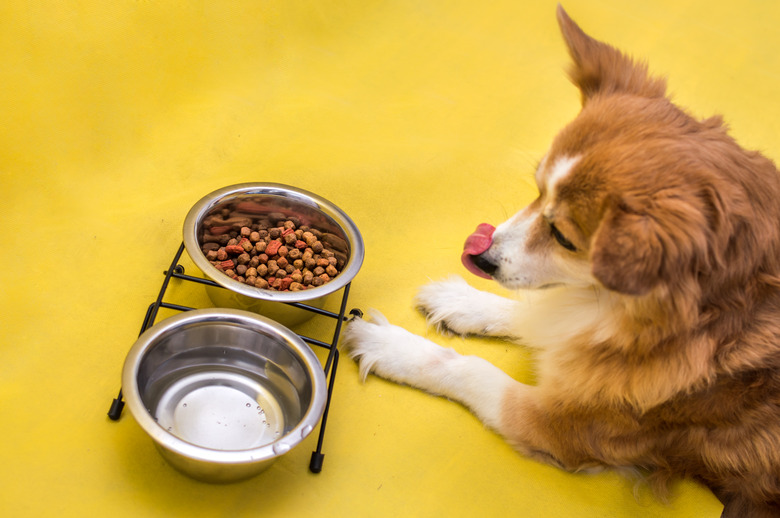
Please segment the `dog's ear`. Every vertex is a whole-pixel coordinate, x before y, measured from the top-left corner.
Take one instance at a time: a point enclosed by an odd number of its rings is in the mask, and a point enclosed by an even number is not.
[[[633,295],[644,295],[661,282],[661,266],[663,258],[663,246],[658,238],[654,223],[649,216],[633,210],[624,203],[615,199],[611,199],[594,238],[591,250],[592,274],[608,289],[622,293]]]
[[[680,195],[662,199],[654,199],[652,203],[642,203],[611,196],[606,201],[606,209],[592,241],[591,250],[592,274],[608,289],[626,294],[641,296],[663,283],[681,283],[687,278],[709,270],[713,263],[709,216],[698,207],[698,198],[692,194],[690,200]]]
[[[666,92],[666,83],[664,79],[650,77],[645,64],[635,62],[613,47],[590,37],[572,20],[559,4],[557,14],[559,25],[573,61],[570,76],[574,84],[580,88],[583,106],[593,97],[600,94],[627,93],[648,97],[664,97]]]

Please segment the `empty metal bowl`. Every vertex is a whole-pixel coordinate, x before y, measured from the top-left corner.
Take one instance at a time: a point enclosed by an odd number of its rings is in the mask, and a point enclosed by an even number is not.
[[[128,353],[122,373],[123,392],[130,411],[143,430],[152,438],[164,458],[180,471],[199,480],[222,483],[244,479],[260,473],[309,435],[322,418],[327,398],[326,379],[318,358],[299,336],[277,323],[252,313],[233,309],[204,309],[185,312],[161,321],[143,333]]]
[[[292,302],[302,302],[322,309],[328,296],[350,283],[361,267],[364,256],[364,246],[362,237],[355,224],[341,209],[318,195],[286,185],[270,183],[246,183],[226,187],[213,192],[204,197],[193,206],[185,218],[183,233],[185,248],[195,264],[207,277],[226,289],[206,287],[208,294],[215,306],[239,308],[262,314],[289,327],[294,326],[313,316],[312,312],[304,311],[279,303]],[[204,219],[220,214],[239,222],[242,218],[259,218],[275,214],[280,214],[325,233],[331,246],[346,258],[343,268],[337,276],[322,286],[301,291],[279,291],[258,288],[236,281],[214,267],[206,258],[201,248],[205,234]]]

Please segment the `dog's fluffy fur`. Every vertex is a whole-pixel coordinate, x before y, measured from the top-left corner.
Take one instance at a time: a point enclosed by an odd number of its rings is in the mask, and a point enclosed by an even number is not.
[[[573,60],[571,77],[582,93],[582,113],[559,134],[535,173],[540,195],[532,204],[498,227],[477,264],[505,288],[523,291],[517,300],[478,291],[457,277],[423,287],[416,301],[431,323],[457,333],[508,337],[539,349],[537,386],[521,384],[480,358],[460,355],[388,323],[381,315],[348,324],[342,347],[361,364],[359,369],[462,402],[521,452],[568,470],[637,467],[649,471],[655,487],[661,488],[674,476],[694,477],[711,487],[725,504],[724,517],[780,516],[780,179],[773,163],[758,153],[744,150],[729,136],[719,116],[698,121],[667,99],[665,80],[649,76],[646,68],[608,45],[588,37],[559,6],[558,19]]]

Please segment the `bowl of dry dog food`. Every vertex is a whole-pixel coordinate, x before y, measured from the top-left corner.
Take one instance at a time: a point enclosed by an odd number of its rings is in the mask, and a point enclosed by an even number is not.
[[[289,327],[307,320],[313,313],[290,307],[287,303],[298,302],[322,309],[329,295],[348,285],[360,269],[364,255],[364,244],[360,233],[353,221],[337,206],[316,194],[287,185],[271,183],[245,183],[222,188],[205,196],[192,207],[185,219],[183,233],[185,248],[197,267],[220,287],[206,286],[207,293],[216,306],[243,309],[262,314]]]

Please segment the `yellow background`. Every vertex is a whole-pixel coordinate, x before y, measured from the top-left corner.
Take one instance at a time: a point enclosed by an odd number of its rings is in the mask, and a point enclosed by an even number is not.
[[[316,192],[343,208],[360,227],[366,242],[366,262],[353,284],[350,307],[378,308],[392,321],[458,351],[483,355],[523,381],[533,380],[530,352],[498,341],[438,337],[410,305],[418,285],[454,273],[468,275],[458,261],[463,241],[479,222],[500,222],[534,197],[531,173],[557,130],[577,114],[580,97],[563,72],[569,62],[554,19],[555,1],[505,0],[488,2],[343,0],[335,1],[5,1],[0,8],[0,174],[3,202],[0,211],[0,424],[0,515],[41,517],[444,516],[719,516],[720,505],[708,491],[690,482],[677,485],[670,505],[656,504],[644,489],[635,500],[630,482],[613,473],[574,476],[520,457],[459,405],[373,378],[359,384],[356,365],[342,357],[325,440],[324,472],[315,476],[307,470],[314,437],[255,479],[223,487],[194,482],[168,467],[126,410],[121,422],[109,421],[105,413],[119,386],[121,366],[180,240],[184,215],[201,196],[223,186],[246,181],[283,182]],[[674,98],[698,117],[723,112],[737,140],[776,159],[780,119],[779,3],[764,1],[660,0],[567,0],[565,8],[588,32],[649,61],[653,71],[667,75]],[[202,288],[173,283],[168,301],[208,306]],[[313,321],[303,329],[311,335],[330,329],[330,322]],[[471,276],[472,284],[501,293],[501,288]]]

